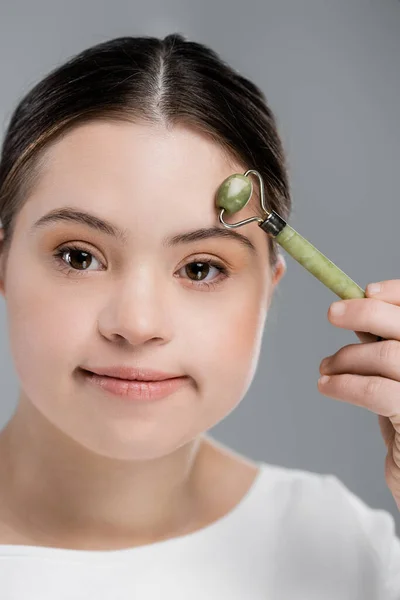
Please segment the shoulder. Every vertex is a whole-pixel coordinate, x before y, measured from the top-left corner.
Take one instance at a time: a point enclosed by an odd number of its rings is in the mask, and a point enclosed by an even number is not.
[[[313,522],[321,521],[320,525],[327,529],[332,529],[338,525],[348,524],[352,530],[356,531],[379,550],[380,546],[388,547],[384,543],[395,535],[395,522],[393,516],[385,510],[371,507],[363,500],[348,488],[338,477],[332,474],[321,474],[299,469],[293,469],[261,462],[260,466],[263,480],[262,491],[271,501],[278,500],[282,515],[290,519],[302,518],[305,524]]]
[[[280,527],[280,546],[298,550],[298,558],[306,562],[308,555],[326,565],[336,565],[338,569],[355,569],[369,577],[382,579],[381,583],[400,593],[400,540],[396,535],[394,518],[390,513],[384,510],[371,507],[353,492],[334,474],[323,474],[273,465],[261,462],[262,480],[259,487],[258,514],[260,522],[266,524],[265,532],[269,531],[272,525],[271,520],[265,509],[272,506],[276,527]]]

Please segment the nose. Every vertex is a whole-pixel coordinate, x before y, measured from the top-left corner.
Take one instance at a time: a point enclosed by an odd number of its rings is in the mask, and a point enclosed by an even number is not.
[[[133,346],[138,346],[149,342],[163,344],[168,342],[172,338],[171,312],[168,308],[166,284],[158,277],[143,268],[141,272],[131,275],[115,287],[107,304],[103,309],[98,320],[98,325],[101,335],[111,341],[124,341]]]

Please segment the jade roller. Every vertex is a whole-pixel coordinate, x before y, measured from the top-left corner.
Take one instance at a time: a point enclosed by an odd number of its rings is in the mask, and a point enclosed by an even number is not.
[[[251,222],[257,222],[264,232],[272,236],[280,246],[284,248],[293,258],[333,292],[342,299],[364,298],[365,294],[363,289],[358,285],[308,241],[297,232],[281,217],[274,211],[268,211],[265,205],[265,197],[263,180],[258,172],[252,169],[243,174],[234,174],[225,179],[218,189],[216,201],[217,206],[220,210],[219,219],[222,225],[229,229],[235,229]],[[260,186],[261,205],[264,213],[264,218],[256,216],[231,224],[226,223],[223,217],[225,212],[229,215],[236,213],[246,206],[252,196],[253,185],[250,174],[257,176]]]

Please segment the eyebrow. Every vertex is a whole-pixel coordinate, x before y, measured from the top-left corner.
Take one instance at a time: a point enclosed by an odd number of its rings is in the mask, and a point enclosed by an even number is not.
[[[100,218],[91,213],[73,208],[68,207],[64,207],[59,209],[54,209],[37,220],[30,229],[30,233],[46,227],[51,224],[61,222],[71,222],[82,224],[116,239],[126,246],[128,239],[128,229],[122,229],[108,221]],[[192,242],[204,240],[212,238],[221,238],[235,240],[252,252],[253,254],[257,253],[256,248],[249,238],[241,234],[234,230],[214,226],[207,228],[203,228],[187,232],[164,238],[163,245],[167,247],[171,247],[180,244],[187,244]]]

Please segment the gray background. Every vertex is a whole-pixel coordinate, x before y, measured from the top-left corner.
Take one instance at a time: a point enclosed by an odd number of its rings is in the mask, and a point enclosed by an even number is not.
[[[400,2],[393,0],[181,0],[111,1],[2,0],[0,7],[0,68],[1,74],[0,119],[3,132],[18,98],[48,71],[73,54],[93,44],[122,35],[164,35],[177,31],[213,47],[230,63],[261,86],[277,116],[289,159],[294,205],[290,223],[362,286],[369,282],[400,277],[398,227],[400,214],[399,195],[400,120],[399,115],[400,79]],[[286,254],[288,270],[274,300],[267,325],[258,371],[247,396],[235,411],[211,431],[212,436],[240,452],[258,460],[323,473],[334,473],[369,505],[392,512],[400,532],[400,515],[384,480],[385,448],[374,413],[322,396],[316,389],[320,359],[357,340],[354,333],[332,327],[326,317],[329,304],[337,298]],[[5,302],[0,302],[0,371],[1,381],[0,426],[6,423],[15,408],[18,386],[7,341]]]

